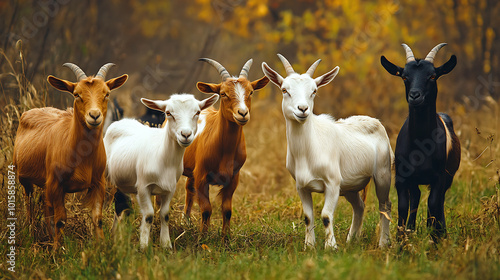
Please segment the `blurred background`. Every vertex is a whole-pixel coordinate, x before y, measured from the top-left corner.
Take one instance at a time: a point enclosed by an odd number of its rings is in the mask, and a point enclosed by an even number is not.
[[[201,57],[213,58],[223,64],[232,75],[237,75],[246,61],[253,57],[254,64],[250,71],[250,79],[254,80],[263,76],[260,64],[264,61],[283,75],[284,70],[276,54],[281,53],[292,63],[295,70],[302,73],[317,59],[323,59],[315,74],[320,75],[339,65],[340,73],[331,84],[319,90],[315,106],[315,113],[328,113],[338,118],[361,114],[379,118],[386,127],[393,144],[408,112],[403,83],[399,78],[389,75],[380,64],[380,56],[384,55],[393,63],[404,67],[405,56],[401,43],[407,43],[418,57],[423,57],[439,42],[449,43],[436,56],[435,65],[440,66],[454,54],[458,57],[458,64],[452,72],[439,80],[438,110],[450,113],[463,146],[463,160],[459,175],[465,181],[473,180],[474,172],[480,169],[491,180],[495,180],[498,167],[497,157],[499,144],[495,137],[499,133],[500,63],[500,0],[389,1],[333,0],[328,1],[240,0],[198,0],[194,1],[136,0],[119,1],[77,0],[1,0],[0,5],[0,74],[0,107],[25,106],[17,111],[4,111],[4,130],[15,131],[20,112],[32,107],[49,106],[64,108],[72,105],[72,97],[49,87],[45,79],[49,74],[75,81],[74,73],[61,65],[66,62],[76,63],[89,75],[93,75],[104,63],[113,62],[117,65],[108,74],[109,78],[126,73],[130,75],[129,81],[112,95],[124,109],[125,116],[134,117],[144,114],[145,108],[139,102],[140,97],[166,99],[173,92],[187,92],[203,97],[195,88],[196,81],[219,82],[221,77],[209,66],[197,60]],[[259,190],[270,185],[280,188],[283,182],[294,184],[284,168],[286,150],[280,91],[271,82],[267,87],[255,94],[252,103],[252,120],[245,128],[250,159],[245,166],[248,183]],[[11,140],[2,142],[5,162],[9,162],[12,144]]]

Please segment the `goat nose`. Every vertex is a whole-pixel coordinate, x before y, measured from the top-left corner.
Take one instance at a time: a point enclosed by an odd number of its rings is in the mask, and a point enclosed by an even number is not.
[[[248,110],[243,110],[239,109],[238,112],[242,117],[244,117],[248,114]]]
[[[410,91],[409,96],[412,99],[418,99],[421,95],[420,91]]]
[[[306,105],[299,105],[297,108],[304,113],[308,110],[308,106]]]
[[[101,116],[101,112],[99,110],[95,109],[94,110],[90,110],[89,112],[89,116],[95,120],[96,120]]]
[[[181,131],[181,135],[186,139],[192,135],[192,132],[190,131]]]

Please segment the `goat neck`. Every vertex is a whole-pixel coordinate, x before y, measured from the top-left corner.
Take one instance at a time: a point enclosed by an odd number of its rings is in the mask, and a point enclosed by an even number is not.
[[[167,120],[165,127],[160,129],[165,131],[161,131],[161,136],[162,138],[161,143],[163,143],[159,145],[159,155],[166,161],[165,164],[169,164],[173,162],[179,162],[182,166],[182,159],[184,155],[185,147],[180,146],[177,141],[176,136],[173,130],[170,126],[170,122]]]
[[[408,117],[409,131],[411,139],[421,139],[430,138],[437,127],[437,113],[436,106],[435,102],[430,104],[426,104],[425,106],[415,107],[409,106],[409,115]]]
[[[243,130],[242,126],[238,125],[236,122],[228,120],[223,114],[219,108],[216,116],[219,124],[218,127],[220,130],[220,132],[216,134],[220,136],[220,143],[222,143],[222,149],[224,154],[229,153],[234,153],[243,134]]]

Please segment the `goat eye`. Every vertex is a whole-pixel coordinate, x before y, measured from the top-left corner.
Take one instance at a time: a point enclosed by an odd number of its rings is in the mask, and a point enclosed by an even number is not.
[[[430,77],[431,80],[435,80],[436,78],[436,74],[432,74]]]
[[[74,97],[76,98],[80,98],[80,95],[76,93],[74,93]]]
[[[313,95],[315,95],[317,91],[318,90],[314,90],[312,94]]]
[[[288,93],[286,89],[284,88],[283,87],[282,92],[283,94],[287,94]]]
[[[168,111],[166,111],[166,115],[170,117],[171,116],[172,116],[170,112]]]
[[[403,76],[402,77],[403,81],[407,81],[407,77]]]
[[[251,91],[250,94],[251,95],[255,92],[253,91]]]
[[[223,97],[227,96],[226,95],[224,92],[220,92],[220,96]]]
[[[105,99],[109,99],[109,94],[108,92],[105,96]]]
[[[194,115],[199,116],[200,115],[200,111],[199,111]]]

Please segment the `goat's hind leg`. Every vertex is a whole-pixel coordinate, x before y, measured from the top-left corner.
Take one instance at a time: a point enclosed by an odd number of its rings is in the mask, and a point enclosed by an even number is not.
[[[390,232],[391,210],[392,205],[390,200],[389,195],[391,184],[391,172],[390,167],[380,170],[380,172],[373,177],[376,191],[376,194],[379,202],[380,224],[380,230],[379,247],[383,247],[389,245],[390,241]],[[398,193],[399,196],[399,190]]]
[[[348,202],[352,205],[353,211],[352,221],[348,236],[347,237],[347,243],[354,239],[359,238],[361,231],[364,213],[364,209],[365,205],[358,192],[347,192],[344,196]]]

